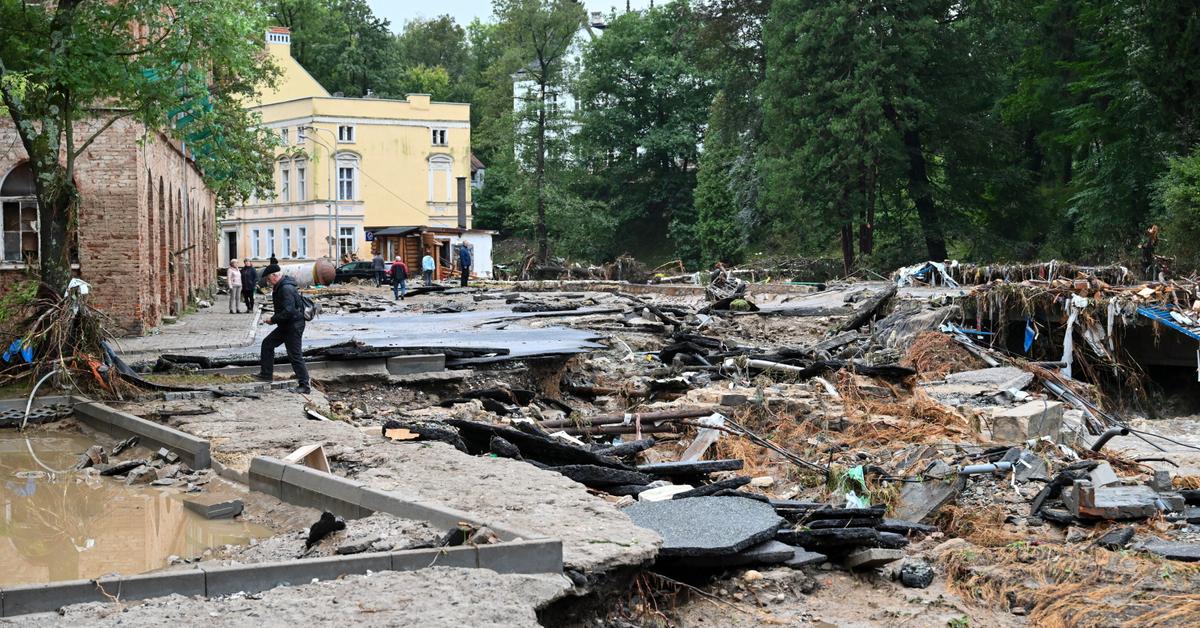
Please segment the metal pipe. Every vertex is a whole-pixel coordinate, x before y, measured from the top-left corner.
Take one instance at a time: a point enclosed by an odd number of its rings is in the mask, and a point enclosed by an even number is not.
[[[58,373],[58,369],[53,369],[38,381],[33,388],[28,399],[20,429],[21,432],[25,429],[30,412],[33,399],[39,387],[48,379],[52,376]]]
[[[992,473],[999,471],[1007,472],[1011,471],[1013,466],[1011,462],[996,462],[998,463],[979,464],[963,467],[958,471],[958,475],[962,476],[966,476],[979,474]]]
[[[1108,441],[1117,436],[1126,436],[1130,433],[1128,428],[1123,426],[1116,426],[1108,429],[1102,434],[1099,437],[1090,448],[1091,451],[1098,452],[1106,445]]]
[[[331,261],[321,259],[311,262],[305,262],[280,265],[280,271],[284,276],[291,277],[297,284],[299,288],[306,288],[315,285],[328,285],[334,282],[336,271]]]

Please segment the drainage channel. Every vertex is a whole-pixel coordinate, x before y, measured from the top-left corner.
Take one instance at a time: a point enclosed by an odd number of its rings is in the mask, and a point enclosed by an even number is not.
[[[408,500],[337,475],[267,457],[254,458],[247,473],[239,473],[212,461],[208,441],[83,398],[43,398],[37,405],[70,402],[76,418],[87,427],[118,439],[136,435],[151,452],[166,447],[194,469],[211,467],[223,477],[248,484],[251,498],[273,497],[289,505],[331,512],[350,520],[387,521],[392,518],[417,522],[444,532],[466,525],[491,528],[499,542],[489,544],[376,551],[354,554],[256,562],[206,561],[156,571],[170,555],[196,554],[200,545],[236,547],[265,532],[245,522],[228,521],[208,529],[204,524],[188,523],[187,514],[171,516],[173,497],[144,494],[137,490],[107,502],[120,520],[140,517],[165,541],[146,542],[147,533],[113,524],[113,531],[126,546],[158,544],[153,553],[146,548],[130,550],[129,562],[112,561],[94,569],[70,569],[62,567],[36,584],[12,584],[0,579],[0,617],[52,611],[74,603],[136,600],[173,594],[210,597],[241,592],[252,593],[283,586],[370,572],[418,570],[434,566],[489,569],[501,573],[563,573],[561,541],[483,521],[469,514],[436,503]],[[93,497],[79,501],[63,494],[71,486],[87,482],[80,478],[15,472],[5,475],[5,516],[10,512],[8,493],[19,499],[26,491],[86,512],[80,502],[99,502]],[[61,469],[71,465],[91,442],[85,436],[39,435],[49,467]],[[0,529],[0,564],[10,565],[6,552],[42,553],[51,543],[8,536]],[[79,544],[99,547],[98,539],[66,530],[57,531],[63,553]],[[4,465],[5,452],[18,441],[24,447],[24,437],[10,433],[0,443],[0,465]],[[195,546],[170,545],[191,531]],[[0,402],[0,409],[12,408],[17,402]],[[122,500],[132,500],[133,507],[122,506]],[[184,554],[169,551],[178,547]]]

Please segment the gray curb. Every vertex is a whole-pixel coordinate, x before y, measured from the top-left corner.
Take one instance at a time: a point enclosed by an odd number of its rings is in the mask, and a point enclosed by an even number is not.
[[[161,425],[84,398],[75,398],[74,412],[77,417],[94,428],[101,430],[119,438],[138,436],[141,440],[140,444],[154,449],[165,447],[177,453],[192,469],[203,469],[211,466],[210,445],[208,441],[169,427]]]

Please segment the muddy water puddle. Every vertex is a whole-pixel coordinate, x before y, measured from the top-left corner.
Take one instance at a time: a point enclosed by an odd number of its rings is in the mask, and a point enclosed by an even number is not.
[[[194,557],[213,547],[244,544],[273,535],[269,528],[234,520],[206,520],[186,508],[178,490],[144,486],[130,487],[119,480],[76,472],[57,474],[46,471],[30,454],[25,437],[14,430],[0,430],[0,586],[92,578],[107,574],[131,575],[165,567],[170,556]],[[94,440],[76,432],[31,432],[28,439],[38,460],[52,469],[70,469]]]

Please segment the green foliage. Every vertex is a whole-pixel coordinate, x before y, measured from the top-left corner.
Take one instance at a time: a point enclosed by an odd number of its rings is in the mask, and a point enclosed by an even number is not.
[[[701,157],[694,197],[696,220],[695,235],[703,265],[709,266],[716,262],[736,263],[741,261],[746,244],[746,227],[739,217],[740,210],[736,194],[738,179],[735,174],[736,162],[742,153],[734,131],[726,125],[729,121],[726,111],[728,101],[723,92],[714,99],[710,114],[704,152]]]
[[[1168,170],[1156,184],[1156,200],[1161,208],[1162,230],[1166,235],[1162,242],[1162,253],[1177,257],[1177,265],[1189,268],[1200,268],[1200,249],[1196,245],[1200,240],[1200,150],[1195,150],[1188,156],[1170,159]]]
[[[15,318],[21,315],[27,307],[33,303],[37,296],[38,282],[32,278],[12,284],[0,294],[0,325],[5,325],[16,322]]]

